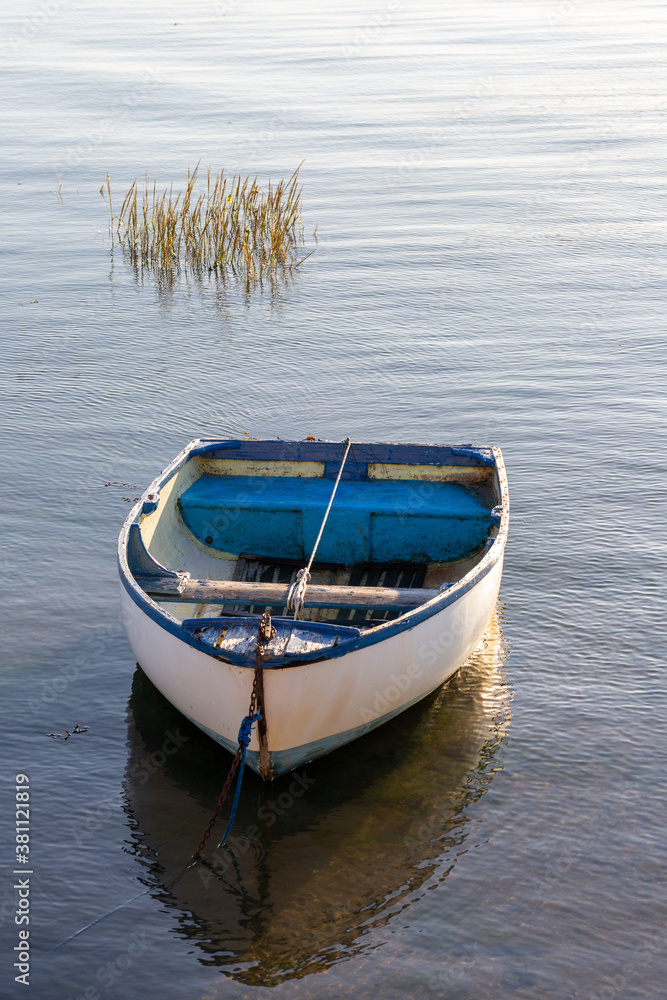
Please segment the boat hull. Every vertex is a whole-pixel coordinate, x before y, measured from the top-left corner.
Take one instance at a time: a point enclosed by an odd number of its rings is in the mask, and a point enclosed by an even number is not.
[[[458,597],[412,627],[334,658],[264,670],[264,695],[271,777],[294,769],[361,736],[399,714],[440,686],[466,661],[478,645],[491,618],[496,602],[502,574],[503,553],[498,546],[492,566]],[[238,726],[248,710],[254,671],[247,666],[236,665],[196,648],[163,627],[142,609],[125,586],[120,587],[124,623],[133,652],[140,666],[163,695],[203,731],[232,752],[237,748]],[[257,737],[253,735],[246,763],[261,774]]]

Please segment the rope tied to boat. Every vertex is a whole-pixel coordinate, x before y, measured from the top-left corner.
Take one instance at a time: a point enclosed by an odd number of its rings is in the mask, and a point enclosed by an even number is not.
[[[225,845],[232,829],[236,814],[239,800],[245,764],[246,754],[251,738],[251,732],[253,724],[261,718],[260,712],[253,715],[244,717],[239,730],[238,739],[240,753],[240,757],[238,767],[238,778],[231,810],[226,829],[218,846],[221,847]]]
[[[303,567],[297,573],[296,580],[290,587],[288,594],[286,607],[287,611],[293,610],[295,620],[303,608],[307,586],[311,578],[310,569]]]
[[[311,553],[307,566],[299,570],[294,582],[289,589],[286,607],[287,611],[293,610],[295,620],[303,609],[307,587],[311,577],[310,571],[334,500],[351,445],[351,439],[347,436],[342,443],[347,445],[341,463],[328,505],[321,524],[320,529]]]
[[[252,731],[252,725],[261,718],[259,713],[256,713],[252,716],[246,716],[242,721],[238,735],[238,742],[245,752],[246,751],[251,739]]]
[[[242,781],[248,747],[251,739],[253,724],[258,723],[260,742],[267,737],[261,691],[262,683],[262,661],[266,655],[263,647],[274,638],[276,632],[269,615],[263,614],[258,627],[256,664],[248,713],[241,722],[238,734],[238,746],[216,806],[196,850],[192,856],[192,861],[199,861],[203,851],[230,790],[234,778],[238,771],[237,783],[229,819],[224,833],[218,847],[225,845],[233,825],[239,801]]]

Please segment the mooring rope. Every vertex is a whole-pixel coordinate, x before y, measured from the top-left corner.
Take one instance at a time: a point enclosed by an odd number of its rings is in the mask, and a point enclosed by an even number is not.
[[[94,919],[68,936],[32,962],[33,967],[38,966],[51,956],[57,952],[67,944],[74,940],[93,927],[98,925],[111,916],[152,892],[162,888],[168,891],[190,870],[201,862],[199,861],[192,861],[175,876],[162,882],[157,882]],[[12,984],[8,983],[0,989],[1,993]]]
[[[242,748],[239,762],[237,784],[230,814],[226,829],[218,847],[223,847],[226,843],[233,826],[238,806],[246,758],[247,750],[251,737],[251,733],[252,725],[261,718],[260,713],[255,713],[252,717],[246,716],[241,725],[238,736],[239,747]]]
[[[328,505],[321,524],[319,532],[306,567],[299,570],[295,581],[291,586],[288,594],[286,607],[287,611],[293,610],[295,620],[303,608],[307,586],[311,577],[310,571],[324,530],[342,474],[345,463],[352,443],[350,437],[344,439],[342,443],[347,445],[338,473]]]
[[[159,888],[170,892],[185,874],[203,861],[202,852],[229,791],[234,775],[239,771],[233,803],[227,826],[218,848],[225,846],[232,828],[238,806],[247,751],[251,738],[252,725],[263,720],[261,699],[259,690],[262,670],[263,648],[276,634],[268,614],[264,614],[259,624],[257,644],[257,661],[248,715],[242,721],[238,736],[238,747],[214,812],[198,847],[187,866],[182,869],[172,878],[152,885],[96,918],[61,941],[32,964],[36,966],[87,931],[121,910]],[[4,992],[8,985],[0,988]]]
[[[206,829],[191,860],[196,861],[200,860],[202,852],[210,835],[229,792],[235,774],[239,770],[239,775],[230,818],[222,840],[218,846],[224,845],[231,829],[237,809],[244,766],[249,742],[250,742],[252,725],[261,717],[258,713],[244,717],[240,727],[238,737],[238,747],[228,773],[226,780]]]

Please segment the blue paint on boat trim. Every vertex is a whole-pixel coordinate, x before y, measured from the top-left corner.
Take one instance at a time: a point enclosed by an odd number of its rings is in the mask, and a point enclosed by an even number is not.
[[[353,443],[346,468],[348,476],[354,476],[357,464],[361,467],[368,464],[449,465],[467,467],[496,465],[492,449],[463,445],[454,447],[418,444],[386,443]],[[224,441],[197,439],[187,447],[182,455],[186,459],[196,456],[228,458],[230,449],[235,452],[233,459],[287,461],[338,462],[338,468],[346,447],[343,442],[313,441],[261,440]],[[357,477],[363,478],[364,472],[360,469]]]
[[[196,440],[189,446],[188,458],[206,454],[210,456],[211,448],[211,444],[204,439],[202,441]],[[231,450],[239,450],[242,445],[242,441],[226,441],[216,442],[216,451]]]
[[[279,441],[227,441],[195,439],[184,449],[149,487],[146,493],[155,493],[195,455],[227,457],[229,450],[234,450],[234,458],[277,460],[327,461],[342,457],[343,445],[339,442]],[[323,652],[321,659],[332,659],[357,649],[361,649],[409,631],[455,602],[472,589],[493,569],[503,554],[503,546],[496,546],[493,538],[486,543],[487,554],[466,582],[454,585],[433,601],[381,626],[363,633],[352,643]],[[352,444],[357,459],[382,463],[452,465],[471,467],[489,464],[487,453],[497,469],[495,450],[468,446],[450,447],[425,445],[381,444]],[[214,659],[230,663],[229,659],[213,652],[211,648],[188,633],[177,620],[148,597],[132,577],[127,560],[128,537],[141,514],[141,499],[130,513],[120,534],[118,556],[120,577],[125,590],[144,613],[166,631]],[[240,665],[250,669],[254,668],[254,660]],[[503,521],[507,524],[507,509],[503,508]],[[290,669],[299,665],[295,663],[283,668]]]
[[[162,578],[178,579],[178,573],[168,569],[156,560],[147,550],[144,544],[139,524],[135,522],[130,524],[127,535],[127,550],[126,550],[128,566],[134,576],[148,579],[158,580]]]
[[[149,493],[143,501],[141,511],[144,516],[154,512],[157,508],[159,504],[159,495],[156,493]]]
[[[467,457],[476,459],[484,465],[488,467],[495,467],[495,458],[492,449],[488,448],[478,448],[470,446],[452,447],[452,454],[457,457]]]

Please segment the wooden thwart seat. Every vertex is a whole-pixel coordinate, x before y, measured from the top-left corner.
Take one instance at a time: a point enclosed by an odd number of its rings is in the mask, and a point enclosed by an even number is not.
[[[158,562],[146,549],[138,524],[132,524],[128,533],[127,550],[129,568],[137,583],[144,592],[158,601],[229,605],[286,606],[291,582],[270,582],[239,580],[211,580],[193,579],[187,574],[171,570]],[[360,586],[343,586],[310,584],[306,591],[305,607],[324,608],[394,610],[416,608],[439,595],[439,590],[416,587]],[[423,580],[418,567],[408,567],[407,577],[392,576],[392,581]],[[378,580],[379,576],[368,573],[368,564],[358,568],[351,579],[363,579]],[[242,557],[244,567],[249,560],[261,564],[267,557],[246,555]],[[377,566],[378,572],[388,567]]]
[[[238,604],[286,606],[289,584],[234,581],[201,580],[186,578],[152,576],[136,580],[148,595],[160,601],[177,601],[213,604]],[[330,586],[311,584],[306,591],[305,607],[318,608],[364,608],[381,609],[410,608],[417,607],[438,596],[440,591],[436,589],[376,587]]]

